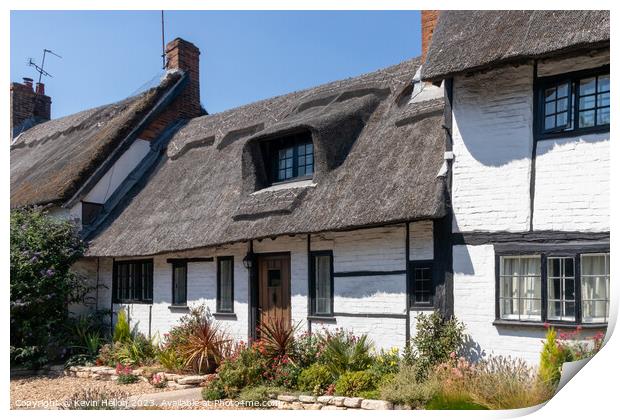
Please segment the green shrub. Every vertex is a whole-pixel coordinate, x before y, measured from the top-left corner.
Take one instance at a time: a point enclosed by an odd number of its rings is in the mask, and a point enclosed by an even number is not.
[[[365,391],[372,391],[376,389],[377,385],[377,376],[367,371],[356,371],[354,372],[346,372],[341,375],[336,382],[335,387],[335,393],[339,395],[351,397],[359,396],[359,394]]]
[[[311,392],[315,395],[323,395],[329,386],[334,382],[334,378],[330,371],[326,366],[318,364],[314,364],[309,367],[301,371],[297,381],[298,387],[301,391]]]
[[[128,341],[121,341],[115,343],[114,350],[115,350],[114,359],[119,363],[126,365],[138,366],[151,364],[154,362],[156,350],[154,345],[142,334],[137,334]]]
[[[388,374],[394,374],[398,372],[401,361],[399,356],[399,352],[398,348],[394,347],[388,351],[381,350],[378,354],[373,357],[373,360],[369,370],[376,374],[378,377],[382,377]]]
[[[408,405],[414,408],[419,408],[423,407],[432,399],[437,395],[440,390],[440,384],[435,378],[430,377],[423,381],[418,381],[418,371],[415,366],[403,365],[400,370],[391,380],[387,381],[380,386],[380,390],[381,399],[389,401],[395,404]]]
[[[321,336],[319,345],[323,348],[318,361],[327,367],[333,376],[337,377],[348,371],[359,371],[366,370],[371,364],[373,359],[370,355],[370,351],[372,344],[365,335],[357,337],[350,332],[339,329],[332,333],[328,332]]]
[[[157,350],[156,354],[156,358],[159,364],[161,364],[167,371],[172,372],[180,372],[184,370],[185,366],[185,362],[183,359],[174,348],[166,346]]]
[[[207,401],[211,401],[223,399],[226,396],[224,390],[221,380],[214,380],[209,382],[208,382],[206,386],[202,389],[202,398]]]
[[[408,359],[413,359],[417,365],[418,379],[422,381],[432,367],[449,360],[451,353],[458,353],[462,347],[465,339],[464,332],[465,328],[463,323],[454,318],[445,319],[439,311],[435,311],[429,315],[422,313],[416,317],[416,335],[412,338],[413,350],[413,356],[408,356]]]
[[[278,388],[261,385],[258,386],[245,388],[238,396],[238,400],[244,402],[244,406],[257,409],[267,408],[267,401],[269,401],[273,395],[278,393]]]
[[[125,310],[122,307],[117,314],[117,321],[114,328],[113,339],[114,342],[119,342],[123,343],[131,341],[131,332],[129,324]]]
[[[10,222],[10,365],[23,365],[29,368],[37,368],[51,360],[57,359],[67,354],[67,347],[73,344],[66,327],[69,321],[68,304],[80,302],[89,289],[84,279],[71,271],[71,267],[83,254],[86,246],[80,237],[78,227],[73,223],[53,218],[40,209],[11,210]]]
[[[572,360],[572,352],[566,347],[558,345],[556,332],[554,328],[549,328],[547,332],[543,348],[541,354],[538,375],[539,379],[550,386],[557,386],[558,383],[561,376],[561,371],[563,363]]]
[[[295,361],[303,370],[317,362],[319,354],[320,335],[308,333],[302,333],[295,341],[295,349],[294,353]]]
[[[245,347],[238,350],[238,353],[227,359],[222,362],[218,369],[218,374],[225,393],[230,399],[236,397],[241,390],[246,387],[250,387],[262,384],[264,381],[263,377],[267,369],[268,360],[254,346],[249,348]]]

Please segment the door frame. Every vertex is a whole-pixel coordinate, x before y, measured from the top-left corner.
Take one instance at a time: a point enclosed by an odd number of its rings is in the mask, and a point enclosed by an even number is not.
[[[289,293],[291,296],[292,279],[291,252],[289,251],[278,251],[274,252],[266,252],[252,253],[254,263],[253,263],[249,281],[250,309],[251,316],[250,316],[248,321],[249,327],[249,342],[257,339],[257,333],[256,331],[259,324],[260,317],[259,313],[260,275],[259,268],[261,257],[277,257],[288,258],[289,262],[289,283]],[[289,295],[290,307],[292,316],[292,303]]]

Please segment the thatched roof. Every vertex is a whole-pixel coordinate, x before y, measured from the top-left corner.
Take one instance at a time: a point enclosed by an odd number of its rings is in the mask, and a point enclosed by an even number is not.
[[[610,11],[573,11],[569,10],[553,11],[540,10],[534,11],[487,11],[441,11],[423,69],[422,76],[425,80],[439,80],[461,72],[478,70],[505,63],[510,63],[585,49],[596,48],[609,45],[610,35]]]
[[[143,121],[158,101],[180,81],[181,73],[169,73],[159,85],[140,94],[112,104],[84,111],[65,117],[39,124],[22,133],[12,144],[10,153],[11,175],[10,181],[11,193],[11,207],[18,207],[30,205],[62,204],[71,198],[108,158],[125,143],[130,143],[133,139],[129,137],[132,132]]]
[[[157,165],[112,213],[101,228],[91,236],[89,255],[98,256],[150,255],[170,251],[196,248],[279,235],[349,229],[444,216],[444,182],[436,176],[443,162],[444,134],[441,127],[443,104],[441,99],[419,104],[407,105],[412,79],[420,60],[414,59],[376,72],[265,100],[220,113],[192,119],[174,135]],[[265,187],[264,169],[261,158],[261,142],[301,130],[311,131],[315,149],[315,172],[313,181],[299,182],[296,188]]]

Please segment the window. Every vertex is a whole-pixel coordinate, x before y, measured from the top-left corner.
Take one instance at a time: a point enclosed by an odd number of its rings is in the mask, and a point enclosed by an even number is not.
[[[550,257],[548,260],[547,274],[548,298],[548,310],[547,319],[552,320],[558,320],[575,321],[575,283],[574,258],[566,257]]]
[[[499,296],[500,314],[503,319],[524,320],[541,320],[541,260],[539,256],[519,256],[515,257],[500,257],[500,285]]]
[[[263,155],[266,157],[265,168],[269,168],[269,184],[284,182],[289,182],[294,180],[311,178],[314,173],[314,149],[312,139],[310,132],[302,132],[277,139],[268,141],[262,144]]]
[[[573,73],[565,75],[542,78],[537,82],[538,115],[537,120],[539,138],[556,137],[573,133],[604,131],[609,130],[610,118],[610,89],[609,66],[600,69]]]
[[[218,257],[217,262],[217,300],[216,309],[218,313],[234,313],[234,261],[232,256],[228,257]]]
[[[411,261],[409,266],[410,286],[410,307],[429,307],[433,306],[434,287],[433,276],[433,268],[432,261]]]
[[[333,316],[333,255],[331,251],[318,251],[311,253],[310,259],[311,263],[310,270],[310,279],[311,315],[328,316]]]
[[[153,264],[152,260],[134,260],[130,261],[118,261],[114,262],[113,275],[113,301],[116,303],[152,303],[153,297]]]
[[[609,254],[581,254],[581,294],[582,322],[607,322],[609,315],[609,299],[610,267]]]
[[[82,201],[81,205],[82,209],[82,214],[81,221],[83,225],[89,225],[95,221],[101,212],[103,208],[103,204],[87,202]]]
[[[564,323],[606,323],[609,316],[609,286],[610,282],[609,261],[609,253],[577,253],[573,251],[564,253],[555,251],[541,253],[537,255],[498,255],[497,302],[497,318],[507,320]]]
[[[175,262],[172,266],[172,305],[187,305],[187,262]]]

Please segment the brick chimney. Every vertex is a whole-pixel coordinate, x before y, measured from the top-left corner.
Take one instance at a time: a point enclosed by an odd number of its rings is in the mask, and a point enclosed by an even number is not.
[[[10,104],[11,113],[10,120],[11,134],[11,138],[28,128],[41,122],[49,120],[51,116],[51,98],[45,94],[44,83],[36,83],[36,91],[33,90],[33,79],[29,78],[23,78],[23,83],[14,82],[10,84]]]
[[[421,10],[421,27],[422,35],[421,33],[422,43],[422,61],[424,61],[426,57],[432,38],[433,32],[435,28],[439,15],[439,10]]]
[[[143,131],[139,137],[146,140],[154,140],[170,124],[179,119],[189,119],[202,115],[203,113],[200,103],[199,70],[199,60],[200,50],[193,44],[180,38],[177,38],[166,45],[166,70],[181,70],[186,73],[189,79],[183,90],[166,109],[156,119],[148,128]]]

